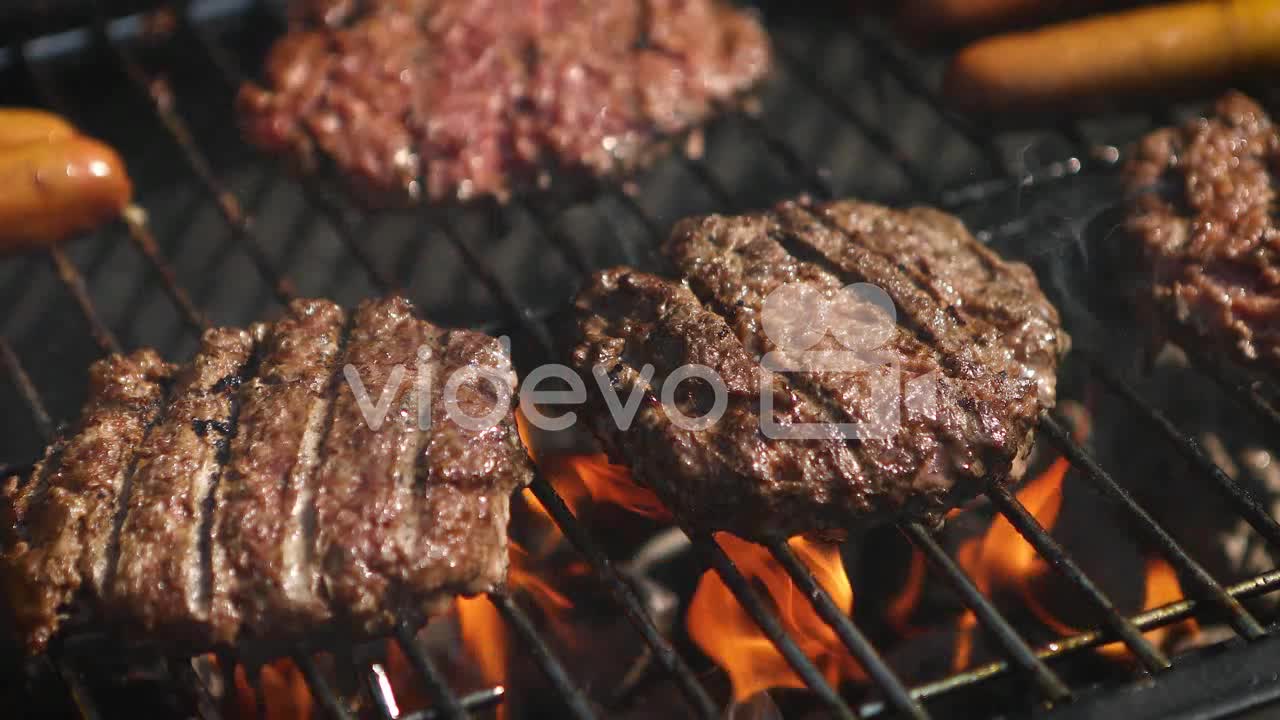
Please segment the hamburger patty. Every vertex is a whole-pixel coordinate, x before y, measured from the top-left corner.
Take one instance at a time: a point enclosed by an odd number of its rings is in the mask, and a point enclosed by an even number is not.
[[[493,591],[506,580],[508,496],[531,478],[531,464],[517,437],[510,404],[516,379],[499,341],[474,331],[441,329],[417,317],[406,299],[366,301],[352,314],[322,299],[295,301],[275,323],[208,330],[194,359],[178,367],[164,362],[150,349],[107,358],[90,367],[91,391],[78,423],[52,446],[28,476],[7,479],[0,504],[0,569],[7,608],[29,653],[41,652],[72,610],[122,631],[126,639],[189,651],[240,643],[280,645],[333,629],[360,636],[386,632],[399,618],[422,619],[456,595]],[[454,412],[447,409],[444,387],[458,371],[483,374],[458,378]],[[476,419],[495,412],[496,424],[461,424],[457,411]]]
[[[624,463],[686,523],[705,530],[727,530],[754,540],[849,527],[861,521],[908,516],[929,520],[981,489],[983,480],[1006,482],[1021,475],[1038,413],[1054,404],[1057,362],[1070,342],[1028,266],[1004,261],[973,238],[956,218],[931,209],[896,210],[845,200],[818,206],[789,201],[766,213],[688,219],[679,224],[663,250],[684,278],[675,281],[624,267],[599,273],[576,300],[577,334],[571,362],[593,391],[588,402],[591,426],[614,459]],[[671,375],[689,364],[708,367],[724,388],[723,416],[705,428],[673,421],[672,411],[694,418],[716,409],[716,392],[704,378],[665,387]],[[820,428],[805,439],[765,430],[760,399],[772,399],[772,421],[782,429],[803,424],[848,423],[852,438]],[[641,397],[633,423],[620,428],[599,380],[625,401],[636,391]],[[762,362],[778,370],[765,375]]]
[[[1148,282],[1141,295],[1144,313],[1152,316],[1164,339],[1173,335],[1184,341],[1205,343],[1242,362],[1275,371],[1280,365],[1280,231],[1276,219],[1275,194],[1280,162],[1280,133],[1258,103],[1235,91],[1219,99],[1212,114],[1179,127],[1156,130],[1140,142],[1125,169],[1128,199],[1127,230],[1137,242]]]
[[[632,168],[645,160],[658,137],[697,125],[761,78],[769,65],[768,41],[762,27],[749,15],[720,0],[554,0],[539,2],[508,0],[292,0],[290,31],[277,43],[268,58],[265,81],[242,88],[239,105],[247,138],[258,146],[287,157],[305,173],[329,165],[368,204],[383,205],[425,200],[434,202],[506,195],[538,185],[548,170],[559,169],[581,176],[602,176]]]

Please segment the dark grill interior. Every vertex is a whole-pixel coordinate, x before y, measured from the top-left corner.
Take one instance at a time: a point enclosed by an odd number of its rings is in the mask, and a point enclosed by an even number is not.
[[[324,296],[346,304],[400,287],[437,322],[512,334],[518,367],[529,368],[553,355],[548,320],[564,306],[589,269],[623,263],[653,265],[652,250],[674,220],[690,214],[760,207],[796,193],[936,204],[960,214],[983,239],[1035,266],[1077,340],[1074,373],[1091,375],[1129,404],[1133,419],[1166,434],[1169,448],[1201,471],[1270,545],[1280,545],[1280,525],[1125,380],[1097,343],[1104,337],[1079,288],[1085,241],[1108,222],[1117,187],[1110,173],[1125,145],[1151,126],[1191,114],[1196,106],[1083,119],[1033,131],[992,129],[948,113],[934,94],[941,59],[908,51],[875,22],[786,15],[766,7],[780,66],[762,93],[760,115],[730,114],[707,128],[702,157],[674,154],[637,178],[633,196],[607,187],[583,201],[543,196],[498,206],[365,216],[325,188],[295,181],[240,140],[230,108],[241,73],[254,73],[268,44],[284,27],[271,3],[195,3],[169,37],[139,37],[135,19],[12,45],[0,58],[3,104],[50,106],[122,151],[148,217],[115,224],[56,252],[0,262],[0,356],[8,382],[0,384],[6,432],[0,434],[0,461],[17,470],[32,460],[60,421],[74,417],[83,397],[83,367],[100,353],[151,344],[171,359],[188,356],[203,324],[244,325],[271,314],[291,296]],[[1065,716],[1128,701],[1124,713],[1166,718],[1171,707],[1237,711],[1279,693],[1237,672],[1280,657],[1262,621],[1238,602],[1280,588],[1280,570],[1226,588],[1210,576],[1051,415],[1042,424],[1042,440],[1055,445],[1177,570],[1191,599],[1126,618],[1008,490],[990,489],[989,500],[1092,606],[1098,629],[1036,649],[977,588],[925,527],[901,527],[994,638],[1005,659],[908,690],[856,625],[842,614],[785,543],[769,548],[871,677],[879,692],[859,706],[827,684],[714,539],[694,536],[694,546],[762,626],[832,718],[886,714],[925,717],[941,697],[1006,674],[1027,692],[1005,712],[1026,713],[1054,703]],[[602,549],[541,477],[533,490],[636,626],[697,717],[718,717],[719,710],[687,662],[655,628],[630,585],[620,581]],[[1161,689],[1119,697],[1067,683],[1051,661],[1120,638]],[[1140,632],[1191,616],[1221,619],[1245,640],[1181,670]],[[593,717],[596,711],[512,596],[493,598],[523,648],[533,656],[573,716]],[[403,627],[401,640],[442,717],[458,717],[495,699],[491,693],[458,697]],[[91,637],[66,641],[52,658],[86,718],[103,713],[79,663],[102,645]],[[1210,359],[1198,358],[1225,390],[1274,430],[1280,418],[1260,387]],[[308,653],[295,655],[320,705],[335,717],[350,715]],[[189,668],[171,662],[165,681],[193,696],[203,717],[219,712]]]

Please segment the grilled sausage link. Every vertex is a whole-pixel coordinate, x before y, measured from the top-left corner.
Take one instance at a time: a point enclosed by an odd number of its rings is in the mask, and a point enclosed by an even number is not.
[[[69,138],[76,134],[74,127],[63,118],[55,114],[37,109],[17,108],[0,108],[0,152],[27,144],[38,142],[53,142]]]
[[[116,152],[101,142],[72,133],[59,137],[57,127],[45,125],[46,137],[53,136],[53,140],[36,140],[8,146],[6,140],[41,125],[36,123],[0,129],[0,252],[11,252],[50,246],[80,232],[86,231],[119,215],[131,201],[132,185]]]
[[[953,61],[944,89],[951,100],[964,109],[993,112],[1054,109],[1111,98],[1162,92],[1280,67],[1280,4],[1274,0],[1197,0],[1155,6],[1059,24],[1033,31],[995,36],[978,42],[961,51]]]

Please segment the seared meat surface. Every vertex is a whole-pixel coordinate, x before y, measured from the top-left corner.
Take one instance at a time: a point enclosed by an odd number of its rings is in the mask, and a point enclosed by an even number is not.
[[[1141,140],[1125,170],[1129,208],[1127,228],[1137,242],[1148,282],[1141,298],[1144,311],[1161,330],[1161,339],[1173,337],[1192,342],[1203,342],[1243,362],[1274,371],[1280,368],[1280,227],[1276,219],[1277,174],[1280,170],[1280,133],[1264,110],[1248,97],[1233,91],[1219,100],[1212,115],[1175,128],[1160,129]]]
[[[407,300],[366,301],[351,315],[326,300],[295,301],[282,319],[245,329],[208,330],[194,359],[175,368],[147,350],[101,360],[92,366],[90,396],[78,423],[53,445],[28,477],[9,477],[3,488],[0,564],[6,605],[29,652],[41,652],[72,609],[125,631],[126,639],[189,650],[239,643],[280,644],[330,628],[362,636],[386,631],[397,617],[422,619],[455,594],[474,594],[498,588],[506,579],[508,495],[530,479],[531,465],[519,441],[511,411],[516,379],[499,341],[474,331],[441,329],[417,317]],[[459,371],[471,373],[456,380],[456,412],[447,410],[445,384]],[[471,423],[457,413],[473,418],[491,417],[497,422]]]
[[[291,0],[291,31],[275,45],[268,60],[264,83],[243,87],[238,104],[249,141],[288,158],[304,173],[331,167],[366,203],[380,205],[507,195],[537,185],[547,170],[560,169],[571,175],[598,176],[626,170],[644,162],[658,136],[695,126],[763,77],[770,60],[766,33],[752,17],[721,0],[555,0],[540,2],[501,0]]]
[[[956,218],[930,209],[897,210],[845,200],[817,207],[791,201],[763,214],[700,217],[681,222],[663,249],[685,280],[675,281],[625,268],[601,272],[576,300],[579,336],[571,360],[588,385],[590,422],[608,451],[689,525],[760,540],[849,527],[862,520],[907,516],[931,520],[990,480],[1005,482],[1021,474],[1038,414],[1054,404],[1056,364],[1070,342],[1028,267],[1003,260],[973,239]],[[669,375],[690,364],[708,367],[725,387],[724,416],[704,428],[673,422],[670,410],[695,418],[715,409],[715,394],[708,382],[688,379],[661,395]],[[629,428],[617,424],[597,379],[609,385],[622,403],[639,391],[640,405]],[[762,396],[772,398],[772,421],[784,429],[817,422],[829,426],[805,438],[772,434],[762,424]],[[834,422],[852,427],[851,437],[829,430]],[[762,362],[777,372],[762,373]]]

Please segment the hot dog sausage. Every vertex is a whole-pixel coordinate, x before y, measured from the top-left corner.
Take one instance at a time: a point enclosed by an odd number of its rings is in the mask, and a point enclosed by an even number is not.
[[[1030,32],[1009,34],[985,39],[962,50],[953,61],[944,88],[951,100],[963,108],[996,112],[1055,108],[1103,97],[1158,92],[1267,68],[1280,67],[1280,3],[1275,0],[1203,0],[1146,8],[1059,24]]]
[[[47,246],[94,227],[120,214],[131,200],[132,188],[119,155],[105,144],[83,136],[73,135],[46,142],[29,142],[19,146],[0,149],[0,250],[13,251]]]

